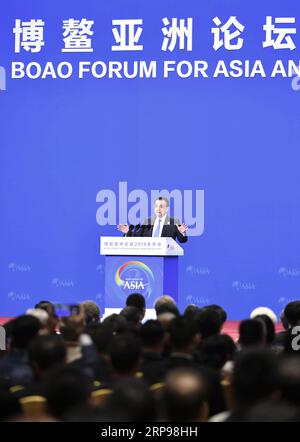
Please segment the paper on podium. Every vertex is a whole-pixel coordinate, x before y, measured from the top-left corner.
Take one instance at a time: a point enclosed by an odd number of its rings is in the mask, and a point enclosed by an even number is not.
[[[166,237],[161,237],[157,238],[151,237],[101,237],[100,242],[100,255],[124,255],[157,256],[183,256],[184,252],[183,248],[172,238]]]

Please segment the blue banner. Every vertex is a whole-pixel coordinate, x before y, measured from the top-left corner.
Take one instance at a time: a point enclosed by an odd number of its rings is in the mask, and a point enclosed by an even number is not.
[[[188,304],[221,304],[228,312],[229,319],[243,319],[258,305],[270,306],[278,315],[288,302],[300,296],[300,196],[299,175],[300,5],[293,0],[273,0],[246,2],[234,0],[203,2],[197,0],[140,2],[136,0],[43,2],[15,0],[3,3],[0,18],[0,241],[0,272],[1,316],[19,314],[44,298],[60,303],[75,303],[87,299],[95,300],[104,310],[105,294],[104,257],[100,256],[99,241],[100,236],[118,235],[116,224],[141,224],[145,216],[153,216],[153,202],[160,191],[169,195],[171,204],[169,214],[188,224],[190,237],[184,246],[185,253],[179,262],[179,306],[181,310]]]

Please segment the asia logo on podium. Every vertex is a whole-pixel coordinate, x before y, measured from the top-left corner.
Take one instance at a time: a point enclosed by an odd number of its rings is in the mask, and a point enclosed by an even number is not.
[[[115,274],[115,281],[118,287],[124,290],[127,298],[128,294],[135,290],[140,292],[144,295],[146,299],[150,298],[152,292],[154,280],[154,275],[150,267],[141,261],[128,261],[123,264],[119,266]]]
[[[125,256],[106,256],[105,291],[106,302],[109,308],[124,308],[125,302],[129,294],[136,292],[141,294],[145,297],[147,308],[153,308],[156,301],[163,291],[163,278],[162,263],[163,257],[144,256],[146,257],[136,256],[127,257]]]

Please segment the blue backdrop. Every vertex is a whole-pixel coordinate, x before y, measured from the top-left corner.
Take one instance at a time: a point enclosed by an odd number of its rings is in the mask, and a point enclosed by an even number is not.
[[[300,296],[300,259],[299,112],[300,94],[292,89],[291,78],[183,78],[123,79],[70,78],[66,79],[11,79],[10,74],[11,61],[39,63],[69,61],[74,65],[82,60],[206,60],[214,65],[220,59],[262,60],[267,70],[278,58],[300,60],[300,7],[295,0],[271,0],[248,2],[221,0],[201,2],[194,0],[150,1],[126,0],[44,1],[3,1],[0,16],[0,64],[7,69],[7,90],[0,92],[0,288],[0,316],[19,314],[41,299],[72,303],[85,299],[94,299],[104,308],[104,258],[99,255],[99,239],[101,235],[116,234],[114,226],[99,226],[96,221],[96,194],[102,189],[118,190],[119,181],[127,181],[129,190],[136,189],[205,189],[205,229],[203,235],[191,238],[185,246],[185,254],[180,263],[180,286],[179,305],[217,303],[226,307],[230,319],[242,319],[257,305],[267,305],[279,313],[288,301]],[[72,17],[94,19],[93,54],[62,54],[62,20]],[[293,37],[298,47],[293,51],[261,47],[264,38],[263,25],[268,14],[274,17],[296,17],[297,35]],[[173,53],[161,51],[163,17],[194,18],[193,52],[175,49]],[[111,52],[113,18],[143,18],[143,52]],[[225,19],[235,15],[245,26],[243,48],[238,51],[213,50],[211,30],[215,16]],[[45,47],[37,54],[22,50],[15,54],[13,28],[16,20],[40,19],[45,21]]]

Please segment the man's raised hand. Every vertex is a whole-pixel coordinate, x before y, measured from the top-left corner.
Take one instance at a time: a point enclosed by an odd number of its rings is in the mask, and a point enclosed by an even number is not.
[[[185,235],[188,229],[188,226],[186,224],[182,224],[180,225],[176,224],[176,226],[179,232],[183,235]]]
[[[126,235],[127,234],[129,230],[129,227],[130,226],[121,224],[117,226],[117,229],[121,232]]]

